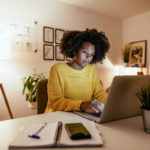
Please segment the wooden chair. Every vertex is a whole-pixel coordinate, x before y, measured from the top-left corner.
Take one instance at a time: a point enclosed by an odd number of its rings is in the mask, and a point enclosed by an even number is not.
[[[7,107],[9,114],[10,118],[13,119],[13,116],[8,102],[4,89],[2,83],[0,83],[0,87],[3,97],[5,101],[5,103]]]
[[[48,98],[47,89],[48,79],[44,79],[40,81],[39,81],[37,85],[36,93],[37,107],[37,113],[40,114],[44,113],[45,109],[47,105]]]

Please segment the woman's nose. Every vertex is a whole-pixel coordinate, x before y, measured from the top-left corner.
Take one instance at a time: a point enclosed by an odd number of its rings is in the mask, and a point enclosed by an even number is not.
[[[88,52],[86,56],[87,58],[91,58],[91,56]]]

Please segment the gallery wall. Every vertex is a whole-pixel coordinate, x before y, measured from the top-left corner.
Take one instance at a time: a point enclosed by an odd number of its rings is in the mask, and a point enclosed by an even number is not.
[[[25,96],[22,95],[22,91],[23,85],[21,79],[26,76],[33,73],[33,69],[36,67],[37,73],[43,73],[47,79],[50,71],[51,65],[57,62],[56,60],[52,61],[43,60],[43,26],[47,26],[67,30],[84,30],[87,28],[95,28],[102,32],[103,30],[108,37],[110,41],[111,46],[110,51],[107,56],[107,59],[103,65],[101,64],[96,65],[99,77],[103,82],[105,89],[111,84],[111,82],[113,75],[113,66],[121,63],[122,36],[122,21],[118,19],[107,16],[102,15],[86,10],[68,5],[61,2],[57,0],[29,0],[31,1],[23,0],[6,0],[4,1],[0,1],[0,18],[4,20],[3,22],[15,23],[20,24],[29,24],[29,26],[33,26],[33,22],[37,21],[36,29],[35,42],[36,42],[35,47],[37,48],[38,52],[22,50],[11,50],[11,58],[7,60],[0,60],[0,81],[3,85],[13,114],[15,118],[27,116],[31,115],[36,114],[36,109],[33,110],[28,108],[27,103],[25,100]],[[0,92],[0,120],[10,119],[4,102]]]

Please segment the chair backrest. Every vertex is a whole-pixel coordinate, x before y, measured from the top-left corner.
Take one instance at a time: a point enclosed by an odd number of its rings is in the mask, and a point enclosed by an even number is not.
[[[48,79],[44,79],[40,81],[39,81],[37,85],[36,93],[37,107],[37,113],[39,114],[44,113],[45,109],[47,105],[48,98],[47,89]]]

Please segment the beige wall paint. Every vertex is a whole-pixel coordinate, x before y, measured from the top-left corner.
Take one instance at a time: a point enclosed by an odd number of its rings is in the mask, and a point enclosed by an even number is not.
[[[150,66],[150,37],[150,11],[147,12],[133,17],[131,17],[127,19],[123,20],[123,43],[127,43],[136,41],[147,40],[147,66]]]
[[[28,52],[15,52],[10,60],[4,61],[0,60],[0,80],[3,84],[8,99],[14,116],[16,118],[36,114],[36,110],[32,110],[27,107],[27,103],[25,101],[25,97],[21,95],[22,87],[22,83],[21,79],[25,76],[33,73],[33,68],[37,68],[37,72],[43,72],[47,79],[49,72],[49,70],[52,64],[57,61],[43,61],[43,34],[42,32],[43,26],[48,26],[70,30],[80,30],[88,28],[96,28],[99,30],[103,30],[109,38],[111,46],[110,52],[108,55],[108,57],[113,64],[116,65],[121,63],[120,55],[120,51],[122,46],[122,24],[121,20],[101,15],[85,10],[68,5],[67,5],[56,0],[29,0],[31,1],[23,0],[7,0],[3,1],[0,1],[0,16],[12,18],[12,22],[14,20],[13,17],[21,21],[33,21],[38,20],[37,45],[38,53]],[[103,66],[99,63],[97,66],[98,73],[104,84],[104,87],[108,87],[110,85],[113,74],[112,65],[110,68],[107,64]],[[9,119],[9,118],[3,99],[0,99],[0,120]]]

